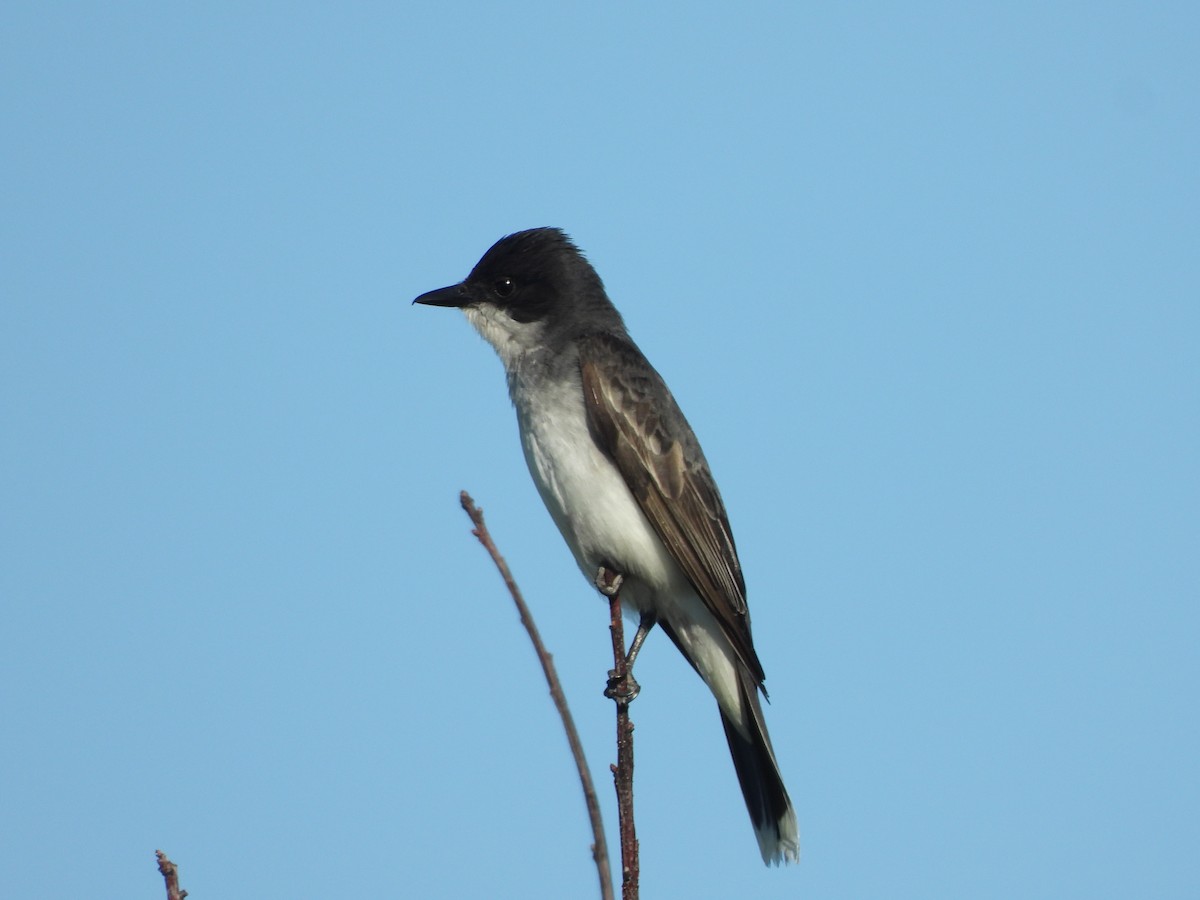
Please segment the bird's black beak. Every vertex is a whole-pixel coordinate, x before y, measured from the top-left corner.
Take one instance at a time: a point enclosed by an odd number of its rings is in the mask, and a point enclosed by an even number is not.
[[[469,304],[472,299],[465,285],[461,283],[425,293],[416,298],[412,303],[435,306],[457,308],[461,308]]]

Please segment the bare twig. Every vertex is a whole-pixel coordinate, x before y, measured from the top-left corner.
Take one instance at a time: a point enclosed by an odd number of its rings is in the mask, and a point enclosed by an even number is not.
[[[179,887],[178,867],[159,849],[156,853],[159,871],[164,877],[168,900],[184,900],[189,893]]]
[[[637,694],[637,687],[628,670],[619,593],[621,576],[602,568],[597,578],[597,585],[609,599],[610,611],[610,628],[615,667],[610,673],[608,695],[615,701],[616,713],[617,764],[611,767],[618,803],[622,866],[622,900],[638,900],[640,867],[633,806],[633,774],[634,768],[633,735],[634,727],[629,716],[629,705]]]
[[[530,637],[550,688],[550,694],[561,717],[580,778],[594,838],[592,850],[598,873],[602,899],[610,900],[614,899],[608,852],[598,799],[585,758],[584,751],[550,654],[545,648],[527,605],[503,557],[496,547],[484,522],[483,515],[467,492],[462,490],[459,501],[474,525],[472,532],[488,552],[501,575],[517,607],[521,621]]]

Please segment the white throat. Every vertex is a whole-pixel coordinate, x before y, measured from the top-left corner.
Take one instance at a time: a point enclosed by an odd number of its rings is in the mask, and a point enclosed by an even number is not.
[[[518,322],[506,312],[491,304],[484,303],[463,308],[467,319],[483,338],[495,349],[508,373],[512,373],[519,368],[523,358],[532,351],[544,348],[545,324],[540,321],[526,323]]]

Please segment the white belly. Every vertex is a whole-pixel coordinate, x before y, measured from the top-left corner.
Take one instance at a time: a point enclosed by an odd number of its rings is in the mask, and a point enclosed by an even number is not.
[[[601,565],[611,566],[625,577],[643,583],[627,585],[626,596],[639,610],[652,599],[644,596],[646,587],[651,593],[669,592],[690,586],[633,497],[611,460],[597,449],[587,427],[581,384],[568,382],[554,386],[535,411],[516,397],[522,444],[527,464],[544,502],[586,577],[592,581]]]
[[[625,578],[620,595],[626,613],[652,611],[668,624],[723,708],[734,713],[739,709],[736,656],[730,643],[643,513],[612,461],[596,447],[587,426],[580,382],[556,384],[540,393],[537,409],[531,408],[518,385],[513,392],[526,462],[543,500],[589,583],[593,583],[600,565],[610,566]]]

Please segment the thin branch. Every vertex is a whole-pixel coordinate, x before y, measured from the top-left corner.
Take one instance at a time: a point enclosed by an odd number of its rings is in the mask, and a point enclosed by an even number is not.
[[[521,621],[529,635],[548,682],[551,696],[560,715],[578,771],[594,836],[592,850],[598,873],[602,900],[614,900],[608,852],[598,799],[585,758],[584,751],[551,657],[543,644],[528,607],[503,557],[498,551],[484,522],[483,515],[467,492],[462,490],[459,501],[474,525],[472,532],[491,556],[517,607]]]
[[[633,798],[634,753],[633,740],[634,727],[629,716],[629,705],[636,696],[639,688],[630,673],[626,654],[619,591],[623,576],[602,568],[597,577],[597,587],[609,598],[610,614],[610,629],[614,659],[614,668],[609,674],[608,688],[605,693],[615,702],[616,716],[617,765],[611,767],[618,804],[622,867],[622,900],[638,900],[640,871],[639,850],[634,817]]]
[[[188,892],[179,888],[178,867],[159,849],[156,853],[159,871],[164,877],[168,900],[183,900],[188,896]]]

